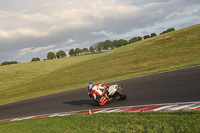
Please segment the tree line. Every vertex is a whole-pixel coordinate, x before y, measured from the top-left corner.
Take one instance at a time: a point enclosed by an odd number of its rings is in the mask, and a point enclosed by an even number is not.
[[[66,53],[62,50],[61,50],[55,54],[54,52],[48,52],[47,55],[47,60],[55,59],[58,58],[56,59],[67,57]],[[40,58],[39,57],[35,57],[33,58],[32,58],[31,62],[38,61],[40,61]],[[44,60],[46,60],[45,58]]]
[[[5,65],[16,64],[19,62],[15,61],[6,61],[2,63],[1,62],[1,66]]]
[[[151,35],[144,35],[143,38],[139,36],[137,37],[133,37],[128,41],[123,39],[110,41],[111,40],[107,40],[103,42],[99,42],[95,44],[94,44],[88,48],[84,48],[82,49],[78,48],[69,50],[69,52],[68,52],[71,58],[73,56],[78,56],[84,54],[84,55],[87,54],[91,54],[104,52],[110,50],[123,46],[133,43],[140,41],[144,39],[146,39],[157,36],[157,34],[155,33],[151,33]],[[162,32],[161,34],[160,32],[160,35],[163,34],[173,31],[175,31],[175,29],[174,28],[171,28],[167,29],[168,30]]]
[[[78,48],[74,49],[70,49],[68,53],[71,56],[69,57],[84,55],[90,54],[99,53],[107,51],[120,47],[133,43],[140,41],[144,39],[146,39],[157,36],[157,34],[155,33],[151,33],[151,35],[144,35],[143,38],[139,36],[137,37],[133,37],[127,41],[127,40],[122,39],[110,41],[110,40],[103,41],[92,45],[88,48],[84,48],[82,49]],[[64,58],[68,56],[67,55],[63,50],[61,50],[55,54],[54,52],[48,52],[47,55],[47,60],[54,59]],[[1,62],[1,66],[3,65],[7,65],[19,63],[16,61],[6,61],[2,63]],[[159,34],[161,35],[170,32],[175,31],[175,28],[170,28]],[[31,62],[38,61],[40,61],[40,59],[39,57],[35,57],[33,58],[32,58]],[[46,60],[45,58],[44,60]]]

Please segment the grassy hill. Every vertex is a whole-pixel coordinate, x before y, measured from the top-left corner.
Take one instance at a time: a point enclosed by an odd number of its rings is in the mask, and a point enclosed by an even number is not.
[[[75,57],[53,60],[49,60],[45,61],[24,63],[7,66],[0,66],[0,104],[4,104],[30,98],[77,88],[86,86],[88,82],[102,83],[124,79],[137,76],[170,70],[183,67],[196,65],[200,64],[200,24],[172,32],[151,38],[135,43],[127,45],[117,49],[112,50],[108,52],[99,54]]]

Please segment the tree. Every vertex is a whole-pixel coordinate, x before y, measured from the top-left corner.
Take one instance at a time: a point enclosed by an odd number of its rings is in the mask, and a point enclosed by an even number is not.
[[[113,45],[113,41],[111,41],[109,45],[109,47],[111,50],[115,48],[114,43]]]
[[[116,48],[117,48],[117,40],[114,40],[113,43],[113,47]]]
[[[170,28],[166,30],[166,32],[170,32],[175,31],[175,28]]]
[[[89,52],[92,53],[96,52],[95,51],[93,46],[90,46],[89,48]]]
[[[56,57],[58,58],[62,58],[66,57],[66,53],[62,50],[60,50],[60,51],[56,53]]]
[[[161,34],[160,32],[160,35],[163,34],[170,32],[175,31],[175,28],[171,28],[167,29],[167,30],[162,32]]]
[[[59,51],[61,58],[67,57],[66,52],[65,52],[62,50]]]
[[[35,57],[33,58],[32,58],[31,62],[38,61],[40,61],[40,58],[39,57]]]
[[[117,40],[117,47],[119,47],[124,46],[128,44],[128,41],[123,39],[119,39],[121,40]]]
[[[103,42],[100,42],[96,44],[96,50],[97,52],[101,52],[103,47]]]
[[[75,51],[75,55],[78,55],[83,52],[82,51],[80,48],[76,48]]]
[[[158,35],[155,33],[151,33],[151,37],[154,37]]]
[[[53,52],[49,52],[47,55],[47,59],[49,60],[50,59],[55,59],[56,57],[55,53]]]
[[[160,35],[167,33],[166,31],[162,31],[164,32],[160,33]]]
[[[84,54],[88,54],[89,51],[88,48],[83,48],[82,51]]]
[[[139,37],[134,37],[129,40],[129,44],[132,43],[139,41],[143,40],[142,39],[142,37],[138,36]]]
[[[151,37],[149,35],[145,35],[143,38],[146,39]]]
[[[97,44],[95,44],[93,45],[94,51],[95,52],[97,53],[98,52],[97,49]]]
[[[70,57],[75,56],[75,52],[74,49],[71,49],[69,52]]]
[[[57,59],[61,58],[60,57],[60,53],[58,51],[56,54]]]
[[[113,47],[111,46],[112,42],[110,40],[106,40],[103,44],[105,44],[103,46],[103,50],[108,50],[109,46]]]
[[[138,36],[138,41],[141,41],[142,39],[142,37]]]

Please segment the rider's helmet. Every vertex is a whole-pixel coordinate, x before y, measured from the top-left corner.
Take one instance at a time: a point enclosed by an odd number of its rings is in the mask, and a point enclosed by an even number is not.
[[[88,85],[88,93],[89,97],[91,97],[92,99],[93,96],[91,92],[94,85],[91,81]]]
[[[91,81],[88,85],[88,90],[92,89],[94,85]]]

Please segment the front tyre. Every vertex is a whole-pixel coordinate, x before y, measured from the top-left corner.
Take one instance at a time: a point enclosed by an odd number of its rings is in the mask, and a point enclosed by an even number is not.
[[[126,94],[122,91],[118,91],[118,93],[120,97],[121,100],[125,100],[126,98]]]

